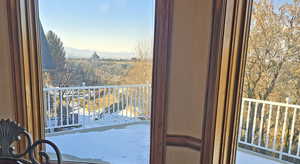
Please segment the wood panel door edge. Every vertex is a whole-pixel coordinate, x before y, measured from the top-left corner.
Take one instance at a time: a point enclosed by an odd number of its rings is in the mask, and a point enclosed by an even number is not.
[[[173,20],[173,6],[174,0],[156,0],[155,15],[155,25],[154,48],[153,73],[152,88],[152,99],[151,132],[151,143],[150,164],[165,164],[166,148],[166,138],[167,116],[167,102],[169,66],[169,61],[171,54],[171,41]]]
[[[42,87],[40,79],[41,75],[40,68],[39,46],[37,39],[39,35],[37,28],[37,19],[36,10],[37,0],[7,0],[9,30],[9,43],[11,50],[11,54],[7,54],[11,57],[12,70],[11,75],[12,75],[13,83],[14,109],[13,109],[15,117],[14,119],[30,132],[35,140],[43,138],[43,107],[41,99],[42,91]],[[23,150],[26,146],[25,142],[21,142],[20,146]]]
[[[252,0],[247,1],[229,0],[215,0],[214,2],[211,47],[210,62],[207,93],[205,108],[206,111],[205,116],[203,132],[203,146],[205,149],[202,153],[202,164],[230,164],[235,163],[235,155],[237,147],[237,131],[239,120],[239,109],[238,111],[241,94],[243,72],[246,58],[246,48],[250,24],[250,15]]]

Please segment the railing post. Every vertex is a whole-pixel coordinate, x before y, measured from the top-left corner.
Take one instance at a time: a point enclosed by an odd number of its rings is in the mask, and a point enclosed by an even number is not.
[[[245,100],[243,98],[242,100],[241,111],[240,115],[240,119],[239,130],[238,141],[242,140],[241,139],[242,132],[243,118],[243,113]]]
[[[258,102],[255,102],[255,109],[254,113],[253,124],[251,136],[251,144],[255,143],[254,142],[255,137],[256,123],[256,119],[258,107]]]
[[[259,140],[258,145],[261,146],[262,134],[264,119],[264,114],[265,108],[265,104],[263,104],[262,106],[261,113],[261,117],[260,115],[261,120],[260,120],[259,135]]]
[[[248,137],[249,123],[251,108],[251,103],[253,102],[249,101],[248,100],[248,105],[247,116],[246,129],[245,138],[245,142],[248,142]]]
[[[272,109],[273,111],[272,107],[273,108],[272,104],[270,104],[269,108],[269,112],[268,123],[267,128],[266,143],[266,147],[268,148],[269,143],[269,139],[270,127],[272,115]]]
[[[284,144],[284,140],[286,127],[286,123],[288,112],[288,107],[285,108],[285,113],[283,127],[281,139],[280,154],[280,159],[282,159],[282,155]]]
[[[276,150],[276,142],[277,138],[278,124],[280,112],[280,106],[277,107],[276,119],[274,133],[273,146],[273,150]]]
[[[292,125],[291,129],[291,133],[289,143],[289,148],[288,153],[291,154],[292,144],[294,135],[295,121],[297,112],[297,108],[293,108],[294,112],[293,113]]]

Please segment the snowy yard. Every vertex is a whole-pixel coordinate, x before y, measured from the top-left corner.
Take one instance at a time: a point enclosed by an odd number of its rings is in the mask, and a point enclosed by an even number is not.
[[[123,126],[107,130],[105,129],[100,129],[96,131],[84,132],[85,133],[79,132],[69,134],[53,136],[46,138],[57,144],[66,160],[79,160],[77,159],[92,161],[99,163],[108,164],[148,164],[150,155],[150,123],[139,123],[133,125]],[[52,150],[47,149],[50,153]]]

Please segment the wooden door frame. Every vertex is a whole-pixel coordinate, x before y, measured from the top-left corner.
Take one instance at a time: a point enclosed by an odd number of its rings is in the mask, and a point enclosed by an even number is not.
[[[208,84],[206,92],[205,111],[203,131],[203,148],[201,156],[202,158],[200,162],[202,164],[234,164],[236,157],[238,128],[240,111],[241,93],[243,81],[243,76],[246,58],[247,44],[250,26],[251,14],[252,0],[213,0],[213,14],[211,41],[208,78]]]
[[[8,3],[8,11],[10,35],[10,44],[12,51],[11,57],[12,59],[12,72],[15,102],[15,107],[14,111],[16,121],[25,127],[33,136],[34,140],[44,138],[43,119],[42,81],[41,64],[41,58],[39,54],[40,50],[39,40],[38,15],[38,0],[6,0]],[[166,121],[167,113],[166,108],[167,94],[168,62],[170,57],[173,7],[173,0],[156,0],[155,21],[155,33],[153,65],[152,98],[152,103],[151,138],[151,147],[150,164],[163,164],[165,159],[165,153]],[[21,144],[21,148],[25,148],[25,144]]]
[[[42,94],[42,84],[40,80],[41,76],[40,60],[39,51],[39,43],[37,40],[39,32],[36,27],[36,19],[34,19],[34,15],[36,12],[35,0],[7,0],[9,34],[10,46],[12,52],[10,55],[11,59],[12,71],[11,73],[13,81],[14,110],[15,120],[28,130],[32,135],[33,139],[36,140],[43,138],[43,116],[42,118],[43,110],[43,102],[41,98]],[[22,143],[19,148],[24,148],[26,147],[25,143]]]
[[[173,11],[174,0],[156,0],[155,28],[154,57],[153,65],[152,98],[152,104],[151,137],[151,147],[150,164],[165,164],[166,147],[167,109],[167,95],[169,68],[169,64],[171,53],[171,44]]]

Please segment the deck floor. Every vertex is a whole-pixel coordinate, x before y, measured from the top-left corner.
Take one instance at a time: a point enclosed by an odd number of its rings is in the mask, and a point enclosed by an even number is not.
[[[150,146],[150,123],[141,122],[141,123],[119,126],[106,128],[104,127],[89,129],[83,129],[79,131],[60,133],[57,135],[48,136],[47,138],[57,144],[61,150],[65,160],[83,161],[94,162],[101,164],[149,164]],[[283,162],[247,151],[239,149],[237,153],[237,164],[283,164]],[[51,153],[52,150],[48,149],[46,150]]]
[[[279,160],[273,159],[270,157],[265,156],[263,155],[259,155],[255,153],[249,152],[246,150],[238,149],[236,156],[237,154],[236,164],[286,164],[286,162],[280,162]]]

